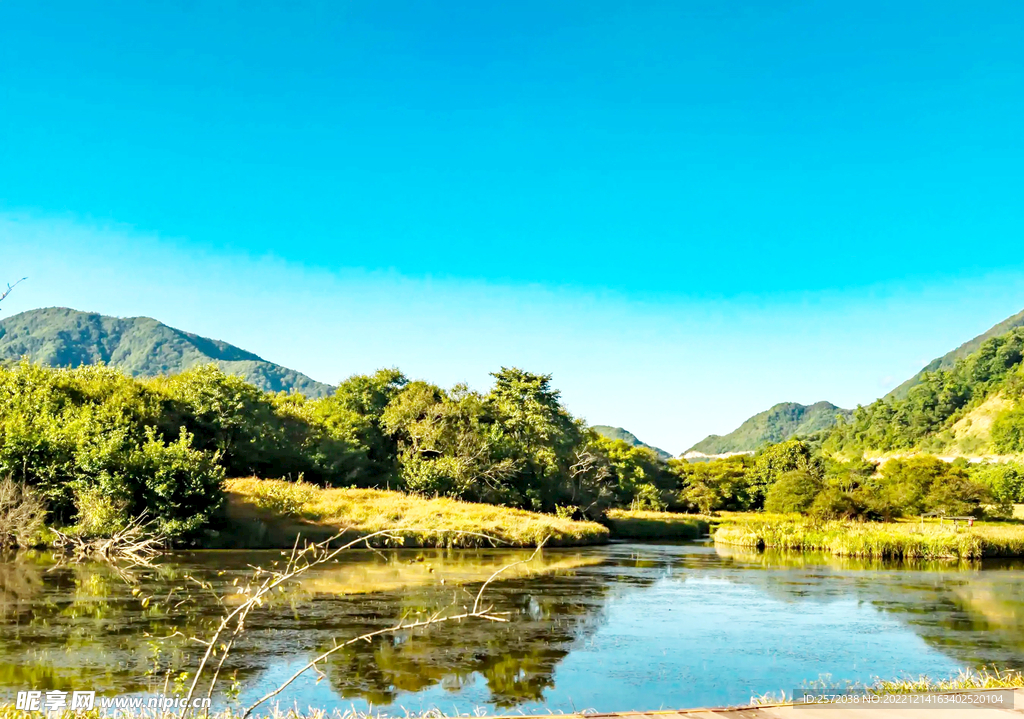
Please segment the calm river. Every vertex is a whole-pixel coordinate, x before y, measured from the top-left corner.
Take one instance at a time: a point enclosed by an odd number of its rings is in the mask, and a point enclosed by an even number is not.
[[[922,674],[943,678],[963,668],[1024,668],[1024,563],[901,566],[841,560],[815,555],[768,555],[692,544],[617,544],[585,549],[545,550],[543,556],[491,584],[487,595],[496,612],[510,612],[508,624],[468,621],[352,645],[322,664],[323,677],[310,674],[280,695],[281,705],[381,711],[393,714],[437,708],[443,712],[615,710],[677,708],[745,703],[753,695],[792,690],[824,678],[834,684]],[[270,565],[277,552],[193,552],[166,556],[158,570],[120,574],[104,566],[55,567],[41,556],[0,562],[0,690],[9,699],[20,689],[99,690],[108,694],[151,694],[195,666],[201,647],[188,637],[205,637],[223,610],[215,595],[230,596],[255,564]],[[240,691],[218,698],[247,705],[333,643],[398,621],[469,606],[482,581],[498,568],[530,553],[510,550],[402,550],[379,553],[362,550],[308,576],[250,616],[247,629],[221,674]],[[199,590],[191,577],[212,584],[211,590]]]

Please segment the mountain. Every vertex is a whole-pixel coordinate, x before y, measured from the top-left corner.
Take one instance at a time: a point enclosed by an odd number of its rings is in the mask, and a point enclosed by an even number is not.
[[[590,428],[603,437],[613,440],[621,440],[634,447],[645,447],[654,451],[660,459],[665,460],[671,459],[674,456],[664,450],[647,444],[643,442],[630,432],[620,427],[615,427],[604,425],[595,425]]]
[[[738,429],[724,436],[710,435],[686,451],[712,455],[756,450],[764,444],[781,442],[794,436],[810,434],[834,426],[838,414],[848,418],[853,411],[840,408],[828,402],[824,401],[809,405],[795,403],[781,403],[746,420]]]
[[[271,363],[254,354],[218,340],[209,339],[173,328],[147,317],[120,318],[62,308],[45,308],[25,312],[0,321],[0,362],[15,361],[25,357],[33,362],[56,367],[71,367],[104,363],[132,375],[145,377],[177,373],[197,365],[215,363],[226,373],[240,376],[265,391],[295,391],[312,398],[333,394],[334,388],[293,370]]]
[[[911,387],[920,383],[925,373],[940,370],[948,370],[954,367],[957,360],[962,359],[975,352],[987,340],[1003,335],[1016,328],[1024,326],[1024,309],[1022,311],[997,324],[985,332],[964,343],[954,350],[932,361],[919,372],[886,395],[884,399],[902,399],[906,397],[908,392]]]
[[[984,340],[973,351],[958,359],[948,368],[939,367],[920,378],[907,389],[905,398],[888,396],[856,411],[850,421],[832,428],[822,442],[822,447],[830,453],[855,456],[861,453],[907,452],[920,450],[950,456],[981,457],[992,455],[1024,455],[1024,327],[1017,326],[1004,333]]]

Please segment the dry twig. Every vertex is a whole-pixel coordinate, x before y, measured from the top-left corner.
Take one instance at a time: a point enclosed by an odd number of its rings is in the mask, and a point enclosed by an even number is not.
[[[360,544],[371,548],[370,540],[380,537],[399,540],[401,531],[409,531],[410,527],[375,532],[332,548],[330,544],[340,540],[344,532],[318,543],[310,543],[299,549],[298,538],[283,567],[278,570],[269,570],[255,566],[251,582],[240,589],[246,599],[240,605],[225,614],[209,640],[202,642],[207,648],[198,666],[179,715],[183,719],[189,711],[192,698],[211,659],[219,651],[220,655],[209,684],[206,696],[211,698],[228,653],[244,630],[247,616],[254,609],[262,605],[265,599],[280,586],[313,568],[336,559],[343,552]],[[498,570],[482,585],[470,610],[461,613],[441,616],[439,612],[428,618],[412,622],[400,621],[393,626],[367,633],[338,644],[310,661],[280,686],[269,692],[245,710],[241,718],[248,717],[256,708],[276,696],[310,669],[319,672],[317,665],[339,650],[360,641],[369,641],[375,637],[443,623],[474,619],[497,622],[509,621],[493,612],[493,606],[480,607],[484,591],[502,572],[535,559],[547,540],[539,545],[528,559],[512,563]],[[221,638],[230,632],[222,644]]]

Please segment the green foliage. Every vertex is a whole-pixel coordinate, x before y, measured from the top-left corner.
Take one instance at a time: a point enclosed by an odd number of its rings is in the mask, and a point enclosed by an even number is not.
[[[273,395],[265,393],[238,377],[224,375],[215,365],[205,365],[153,383],[168,400],[159,424],[165,435],[173,436],[179,424],[195,437],[196,448],[219,454],[221,464],[229,476],[300,476],[325,484],[352,484],[377,478],[366,449],[348,432],[321,420],[322,414],[312,408],[328,404],[330,400],[311,403],[300,395]]]
[[[385,436],[395,443],[400,465],[400,485],[411,491],[551,512],[559,506],[579,507],[582,514],[595,517],[618,498],[627,503],[633,499],[635,486],[657,473],[650,466],[660,464],[651,451],[601,439],[589,432],[562,407],[558,392],[550,388],[550,376],[532,374],[516,369],[503,368],[495,377],[495,387],[486,395],[470,391],[463,384],[447,390],[422,382],[410,382],[392,397],[381,415],[380,426]],[[613,479],[618,477],[608,449],[614,445],[623,485],[616,490]]]
[[[353,375],[340,385],[334,395],[316,403],[312,413],[316,420],[324,425],[333,437],[347,441],[353,445],[362,448],[367,464],[366,469],[353,484],[360,486],[371,486],[382,478],[393,478],[397,476],[398,466],[398,444],[383,425],[384,414],[390,403],[408,383],[407,379],[398,369],[381,369],[371,375]]]
[[[858,407],[850,421],[837,425],[824,442],[825,451],[834,453],[860,449],[891,450],[915,448],[936,449],[951,439],[950,428],[964,413],[996,391],[1019,387],[1022,380],[1024,349],[1024,327],[1018,327],[1005,334],[985,341],[976,351],[960,360],[950,369],[924,373],[917,384],[908,389],[905,398],[886,397],[867,407]],[[1020,416],[1012,414],[1000,419],[998,431],[993,430],[993,439],[1002,446],[1021,446]]]
[[[947,516],[983,516],[983,506],[991,501],[991,496],[986,487],[970,478],[967,473],[960,469],[950,470],[940,481],[933,481],[925,498],[925,508],[931,512],[940,512]]]
[[[632,433],[620,427],[614,427],[606,425],[593,425],[589,429],[606,439],[623,441],[632,447],[643,447],[651,450],[656,454],[658,458],[664,461],[672,459],[672,455],[668,452],[659,448],[649,445],[643,442]]]
[[[166,439],[158,428],[167,401],[159,392],[106,367],[85,367],[74,370],[49,370],[23,363],[0,371],[0,473],[9,474],[35,488],[46,499],[52,518],[65,524],[77,520],[84,507],[92,510],[92,517],[81,517],[93,526],[99,521],[112,525],[148,510],[168,535],[185,538],[206,523],[222,501],[219,487],[223,474],[216,454],[192,448],[192,435],[178,430],[174,439]],[[117,526],[96,527],[96,531],[111,531]],[[100,496],[105,507],[100,511]]]
[[[1012,464],[999,464],[981,465],[971,469],[971,478],[986,489],[994,502],[1006,514],[1012,514],[1012,505],[1016,503],[1024,503],[1024,465]]]
[[[676,480],[654,450],[644,445],[634,446],[623,440],[611,440],[602,436],[597,438],[592,447],[602,455],[608,466],[614,481],[615,503],[620,506],[630,506],[636,509],[666,509],[669,503],[666,496],[676,486]]]
[[[749,475],[750,493],[753,506],[762,506],[770,488],[784,474],[799,470],[820,478],[823,472],[820,462],[813,457],[808,445],[799,440],[794,439],[767,447],[756,456],[753,467]]]
[[[981,516],[984,505],[990,501],[990,494],[982,483],[971,477],[964,462],[948,463],[927,454],[904,459],[895,459],[887,462],[880,468],[880,476],[867,479],[856,493],[866,515],[888,519],[917,515],[927,512],[938,512],[948,516]]]
[[[752,508],[753,502],[750,490],[749,475],[753,465],[753,459],[747,456],[739,455],[708,462],[690,463],[683,460],[675,460],[669,463],[670,470],[677,479],[680,504],[686,509],[706,514],[721,510],[743,511]]]
[[[991,437],[993,446],[998,453],[1009,454],[1024,453],[1024,402],[1019,402],[1012,408],[1001,412],[996,418],[992,426]]]
[[[773,513],[807,512],[823,489],[823,483],[820,477],[805,468],[791,470],[781,475],[769,488],[765,500],[765,511]]]

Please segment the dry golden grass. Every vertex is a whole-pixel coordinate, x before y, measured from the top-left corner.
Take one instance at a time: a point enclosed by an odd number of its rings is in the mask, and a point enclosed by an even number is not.
[[[309,539],[319,540],[343,530],[352,537],[383,530],[394,530],[403,537],[403,546],[482,546],[489,543],[482,535],[498,538],[506,546],[534,546],[546,539],[549,546],[587,545],[606,542],[609,535],[608,529],[594,522],[580,522],[527,511],[441,498],[426,498],[394,491],[363,489],[324,489],[308,483],[251,478],[228,480],[225,484],[228,517],[238,531],[225,542],[230,546],[290,547],[298,533]]]
[[[613,509],[608,511],[607,516],[613,536],[617,538],[644,539],[693,539],[707,535],[709,527],[708,517],[702,515],[640,510]]]
[[[1024,557],[1024,526],[1018,524],[978,523],[969,528],[962,524],[957,528],[947,521],[943,524],[911,522],[820,522],[783,515],[748,515],[731,517],[714,531],[714,542],[760,549],[819,550],[841,556],[895,559],[977,559],[985,557]]]

